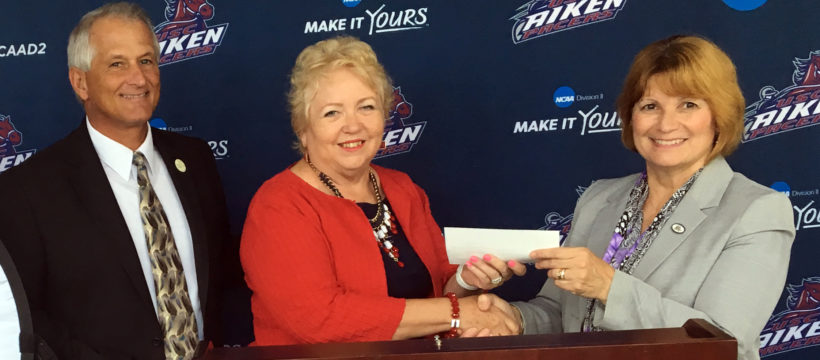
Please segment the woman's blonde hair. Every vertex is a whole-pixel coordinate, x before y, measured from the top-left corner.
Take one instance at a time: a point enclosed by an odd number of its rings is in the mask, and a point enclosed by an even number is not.
[[[292,129],[297,138],[294,147],[303,154],[305,150],[298,138],[307,127],[310,109],[310,103],[318,91],[319,79],[331,71],[341,67],[347,68],[360,77],[362,81],[376,92],[384,119],[388,117],[389,109],[393,102],[392,93],[393,89],[391,81],[372,48],[366,43],[354,37],[348,36],[339,36],[318,42],[305,48],[298,56],[291,73],[290,81],[291,85],[288,95],[290,108]]]

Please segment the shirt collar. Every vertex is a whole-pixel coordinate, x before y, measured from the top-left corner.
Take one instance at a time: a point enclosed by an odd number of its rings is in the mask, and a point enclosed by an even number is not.
[[[86,115],[86,125],[93,145],[102,163],[108,166],[116,172],[119,176],[125,180],[130,180],[133,166],[132,163],[134,151],[99,132],[92,126]],[[136,151],[142,152],[146,158],[146,166],[149,172],[151,172],[151,165],[160,160],[154,146],[152,137],[151,126],[148,126],[146,138]]]

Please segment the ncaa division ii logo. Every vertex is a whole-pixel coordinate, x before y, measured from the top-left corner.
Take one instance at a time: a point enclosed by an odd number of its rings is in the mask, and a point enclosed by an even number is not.
[[[517,8],[517,13],[509,19],[515,21],[512,30],[512,41],[516,44],[529,40],[586,25],[613,19],[625,5],[626,0],[531,0]]]
[[[0,114],[0,173],[12,167],[18,165],[29,158],[34,154],[35,150],[30,150],[20,151],[15,148],[22,144],[22,133],[17,130],[11,120],[11,116],[7,116]]]
[[[212,19],[214,15],[214,6],[206,0],[165,0],[167,5],[164,14],[166,21],[156,26],[154,30],[159,42],[160,51],[159,62],[160,66],[193,58],[213,54],[225,35],[229,23],[211,26],[205,22]]]
[[[742,141],[746,142],[781,133],[818,124],[820,120],[820,49],[810,53],[806,59],[795,58],[793,62],[795,69],[792,75],[792,84],[779,91],[774,86],[765,86],[760,91],[760,100],[748,106],[746,110],[743,136]]]

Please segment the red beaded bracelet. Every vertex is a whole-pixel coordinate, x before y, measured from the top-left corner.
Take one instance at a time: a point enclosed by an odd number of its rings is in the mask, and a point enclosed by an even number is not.
[[[460,318],[459,314],[460,312],[458,300],[454,292],[449,292],[444,295],[450,299],[452,309],[451,320],[451,327],[449,331],[443,336],[446,338],[453,338],[457,336],[457,333],[460,326]]]

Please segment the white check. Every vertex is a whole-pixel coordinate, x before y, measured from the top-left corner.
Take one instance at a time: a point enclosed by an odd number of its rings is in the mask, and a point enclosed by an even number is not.
[[[560,236],[559,231],[549,230],[517,230],[444,227],[444,232],[447,254],[451,264],[463,264],[472,256],[480,257],[486,254],[491,254],[503,260],[514,260],[524,263],[530,263],[534,261],[529,258],[529,253],[534,250],[547,248],[558,247]]]

